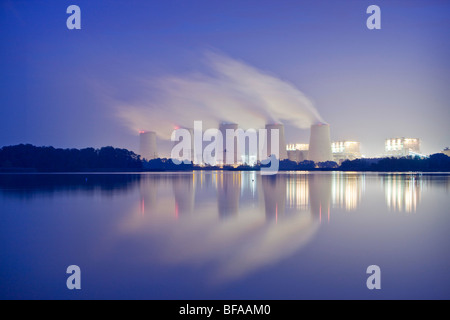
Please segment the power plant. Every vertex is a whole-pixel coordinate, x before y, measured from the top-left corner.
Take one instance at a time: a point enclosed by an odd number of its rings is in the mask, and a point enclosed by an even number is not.
[[[288,160],[298,163],[308,160],[316,163],[333,161],[339,164],[346,160],[352,160],[364,157],[360,150],[360,142],[351,140],[330,141],[330,125],[325,123],[317,123],[310,126],[310,139],[309,144],[303,143],[296,143],[286,144],[284,124],[278,123],[269,123],[265,125],[265,129],[256,130],[252,129],[239,129],[238,123],[221,122],[218,132],[222,135],[222,146],[216,137],[216,144],[212,150],[208,140],[203,140],[203,129],[197,132],[190,128],[176,128],[186,130],[191,136],[190,144],[185,143],[179,154],[170,156],[178,160],[189,160],[198,165],[206,165],[203,161],[203,149],[208,146],[208,152],[213,152],[217,160],[213,165],[228,165],[237,166],[245,164],[252,166],[266,159],[271,155],[277,155],[279,160]],[[426,157],[420,153],[420,139],[414,138],[395,138],[386,140],[385,147],[386,155],[391,157],[417,156]],[[158,158],[158,149],[156,141],[156,133],[152,131],[140,131],[140,154],[143,159],[150,160]],[[199,135],[202,142],[197,156],[198,161],[194,161],[194,141],[199,138],[193,136]],[[182,142],[185,137],[181,134],[182,139],[172,142],[172,148]],[[232,130],[231,137],[226,136],[228,130]],[[442,153],[449,153],[448,148]]]
[[[310,139],[308,157],[308,159],[317,163],[318,162],[333,161],[333,158],[331,149],[330,126],[324,123],[319,123],[311,126]]]
[[[143,159],[150,160],[154,159],[158,157],[156,139],[156,133],[151,131],[140,131],[140,154]]]

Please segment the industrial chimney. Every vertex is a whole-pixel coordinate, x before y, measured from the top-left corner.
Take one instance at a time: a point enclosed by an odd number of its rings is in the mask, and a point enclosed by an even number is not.
[[[311,160],[317,163],[318,162],[332,161],[333,160],[331,148],[330,129],[330,125],[322,123],[311,125],[310,140],[308,156],[308,160]]]

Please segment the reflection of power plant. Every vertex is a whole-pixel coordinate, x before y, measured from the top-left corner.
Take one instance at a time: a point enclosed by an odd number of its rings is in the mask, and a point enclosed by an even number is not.
[[[360,202],[362,193],[364,189],[365,183],[365,175],[355,174],[346,174],[342,173],[333,173],[332,178],[332,199],[333,207],[343,208],[346,210],[355,210]]]
[[[156,134],[155,132],[147,131],[140,131],[140,154],[142,158],[149,160],[154,159],[158,157],[157,150],[156,138]]]
[[[308,175],[302,174],[298,174],[289,177],[286,188],[287,188],[286,196],[287,204],[290,209],[305,211],[309,209],[309,198]]]
[[[241,172],[219,172],[217,175],[217,187],[218,205],[219,217],[225,217],[235,215],[238,213],[239,205],[239,201],[241,181]]]
[[[312,215],[317,218],[321,221],[325,219],[330,219],[330,206],[331,198],[332,180],[330,175],[326,174],[314,174],[308,176],[309,196],[310,206]]]
[[[196,209],[196,205],[202,207],[208,203],[213,204],[217,200],[218,217],[237,217],[239,212],[243,207],[254,206],[255,200],[259,199],[261,207],[264,206],[265,217],[266,221],[278,221],[292,215],[307,213],[320,220],[330,219],[330,208],[341,208],[347,210],[355,210],[358,206],[365,187],[365,176],[343,173],[317,174],[282,174],[270,176],[257,174],[253,172],[227,172],[218,171],[207,173],[201,172],[190,174],[179,174],[164,177],[149,175],[140,180],[140,214],[157,214],[160,209],[159,203],[161,195],[157,195],[166,187],[172,190],[175,216],[180,217],[184,215],[193,213]],[[416,180],[405,180],[400,177],[385,179],[386,199],[389,207],[397,210],[414,211],[419,198],[420,186]]]
[[[159,177],[151,176],[144,176],[140,181],[140,211],[141,215],[154,215],[157,210],[157,197],[158,185],[160,181]]]
[[[286,202],[286,175],[274,175],[272,176],[261,176],[264,195],[265,212],[267,220],[273,220],[277,221],[279,217],[283,216],[285,212]]]
[[[385,196],[387,205],[389,209],[396,211],[415,212],[420,199],[420,194],[422,186],[422,180],[418,179],[414,176],[396,175],[389,175],[384,177]]]
[[[308,156],[308,160],[311,160],[315,162],[319,162],[332,161],[333,159],[331,150],[330,127],[328,124],[320,123],[311,126],[310,139]]]
[[[187,214],[193,213],[194,209],[195,189],[194,182],[192,174],[181,174],[173,177],[172,182],[173,190],[175,201],[175,213],[177,217],[182,215]]]

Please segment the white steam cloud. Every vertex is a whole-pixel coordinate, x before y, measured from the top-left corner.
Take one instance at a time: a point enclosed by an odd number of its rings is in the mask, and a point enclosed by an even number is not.
[[[207,73],[197,73],[180,76],[169,76],[150,81],[149,88],[153,94],[151,98],[142,97],[142,103],[131,104],[119,104],[118,115],[132,130],[148,130],[155,131],[161,138],[168,139],[175,126],[192,127],[195,120],[202,120],[205,128],[216,128],[220,122],[231,122],[238,123],[241,128],[262,128],[267,123],[279,122],[292,125],[298,128],[305,129],[315,122],[324,122],[320,115],[308,98],[293,85],[261,71],[240,61],[215,53],[206,53],[206,59]]]

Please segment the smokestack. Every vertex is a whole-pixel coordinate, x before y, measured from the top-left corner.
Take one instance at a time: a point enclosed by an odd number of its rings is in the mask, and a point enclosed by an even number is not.
[[[330,125],[322,123],[318,123],[311,126],[310,139],[308,156],[308,160],[311,160],[317,163],[318,162],[332,161],[331,143],[330,134]]]
[[[266,124],[265,129],[266,127],[267,133],[266,139],[267,147],[267,155],[270,156],[271,154],[275,154],[276,150],[272,150],[271,141],[271,131],[275,129],[279,129],[279,160],[283,160],[288,158],[287,156],[286,143],[284,129],[284,125],[282,124]]]
[[[157,152],[156,137],[156,133],[151,131],[140,131],[140,154],[142,158],[149,160],[154,159],[158,157]]]

